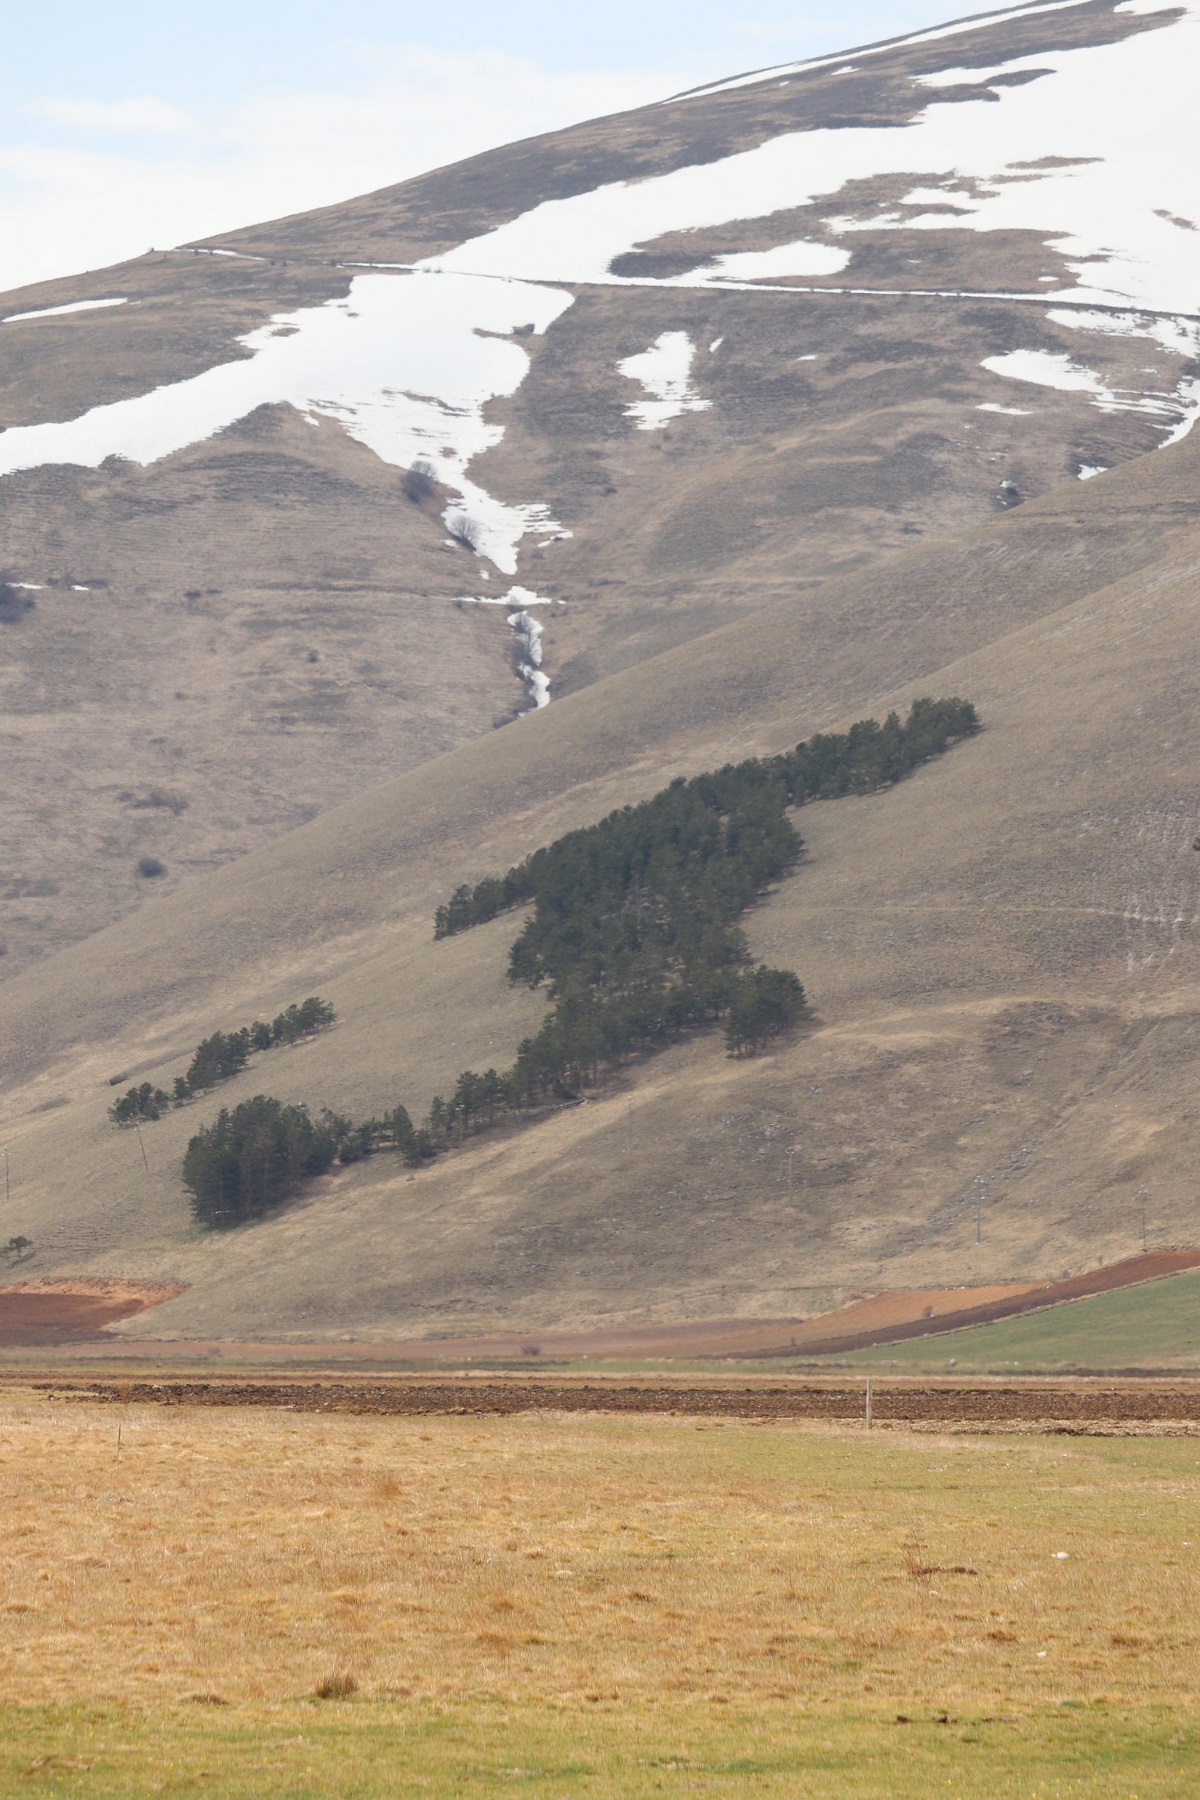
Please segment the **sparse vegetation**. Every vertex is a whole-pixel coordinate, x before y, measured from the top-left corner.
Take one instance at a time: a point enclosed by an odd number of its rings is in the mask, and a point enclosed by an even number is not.
[[[189,803],[187,798],[177,793],[155,787],[140,795],[127,790],[121,792],[117,797],[121,802],[128,805],[134,810],[169,810],[177,817],[187,810]],[[184,696],[177,694],[177,699]]]
[[[354,1674],[348,1671],[337,1671],[324,1676],[314,1687],[314,1697],[323,1700],[342,1700],[350,1698],[358,1692],[358,1681]]]
[[[137,871],[140,877],[149,880],[161,878],[167,874],[166,865],[157,857],[150,855],[144,855],[138,860]]]

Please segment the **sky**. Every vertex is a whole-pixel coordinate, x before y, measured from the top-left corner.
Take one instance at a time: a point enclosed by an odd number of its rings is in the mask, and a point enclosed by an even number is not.
[[[703,82],[920,29],[983,7],[949,0],[676,0],[521,0],[458,0],[454,6],[406,0],[175,0],[56,0],[53,6],[11,7],[4,22],[7,102],[0,118],[0,291],[107,265],[127,257],[348,197],[519,138],[646,102]]]

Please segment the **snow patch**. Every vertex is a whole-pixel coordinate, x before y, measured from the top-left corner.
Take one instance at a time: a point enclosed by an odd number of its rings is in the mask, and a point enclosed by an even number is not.
[[[80,301],[47,308],[19,313],[0,318],[0,324],[14,323],[122,306],[129,303],[127,297],[108,298]]]
[[[617,366],[619,373],[640,383],[653,398],[631,402],[625,409],[626,416],[634,418],[640,430],[658,430],[683,413],[710,410],[712,402],[696,395],[689,385],[696,346],[685,331],[668,331],[661,334],[647,350],[624,359]]]
[[[1160,419],[1167,435],[1159,449],[1177,443],[1189,434],[1200,415],[1200,378],[1186,377],[1172,392],[1110,389],[1095,371],[1085,368],[1063,353],[1040,351],[1015,351],[983,360],[982,366],[999,375],[1062,391],[1086,392],[1097,409],[1106,412],[1133,412]]]
[[[1074,362],[1064,353],[1041,351],[1019,350],[984,359],[981,366],[992,372],[1009,378],[1063,391],[1083,391],[1107,400],[1113,397],[1098,374]]]
[[[532,614],[531,608],[554,605],[555,601],[519,585],[513,585],[506,594],[498,596],[486,595],[461,596],[459,604],[492,605],[506,607],[506,621],[514,633],[517,674],[525,684],[532,704],[528,711],[541,710],[550,703],[550,681],[543,671],[543,625]]]
[[[981,411],[1009,416],[1027,417],[1032,415],[1028,409],[1008,407],[995,403],[982,403],[975,408]]]
[[[439,480],[462,496],[447,509],[446,524],[452,532],[470,526],[471,547],[506,573],[515,574],[519,544],[526,531],[560,529],[544,505],[505,505],[471,480],[466,471],[474,458],[500,441],[504,427],[484,421],[485,403],[516,391],[527,372],[530,358],[511,333],[531,319],[542,332],[573,303],[561,289],[473,277],[413,274],[355,276],[348,297],[273,318],[238,341],[254,354],[138,397],[95,408],[72,421],[12,428],[0,435],[0,475],[56,462],[96,468],[111,456],[146,465],[215,435],[262,405],[289,403],[311,419],[331,418],[388,464],[407,469],[419,458],[436,457]]]
[[[721,254],[710,264],[690,271],[670,284],[678,287],[701,286],[717,280],[767,280],[786,276],[816,278],[840,274],[849,264],[852,255],[848,251],[806,240],[801,240],[766,250]]]
[[[1109,471],[1106,465],[1094,465],[1082,464],[1077,472],[1078,479],[1084,481],[1092,479]]]
[[[1191,377],[1184,380],[1175,391],[1174,400],[1182,410],[1179,420],[1168,433],[1159,449],[1168,448],[1180,442],[1188,436],[1200,418],[1200,378]]]

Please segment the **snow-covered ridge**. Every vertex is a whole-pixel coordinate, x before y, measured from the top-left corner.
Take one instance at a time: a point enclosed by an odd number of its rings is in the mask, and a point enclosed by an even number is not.
[[[848,127],[789,132],[721,160],[548,202],[422,266],[520,279],[611,283],[613,260],[670,232],[690,231],[810,205],[855,181],[927,170],[931,178],[910,196],[916,212],[889,210],[848,221],[833,200],[826,223],[836,233],[852,229],[1022,230],[1040,233],[1064,256],[1080,284],[1071,297],[1101,305],[1137,305],[1179,315],[1200,312],[1195,226],[1200,223],[1200,160],[1194,154],[1192,116],[1200,54],[1200,0],[1189,0],[1182,15],[1120,41],[1012,60],[986,73],[1026,73],[1033,79],[964,101],[936,75],[917,119],[891,127]],[[810,239],[763,253],[755,273],[807,277],[832,247]],[[734,271],[716,266],[664,284],[696,286]],[[923,211],[933,195],[953,202],[955,213]],[[1055,0],[1058,11],[1083,6],[1088,0]],[[978,27],[975,20],[921,40]],[[755,267],[741,257],[739,274]],[[980,71],[962,71],[977,83]]]
[[[816,59],[771,66],[680,93],[663,104],[675,104],[684,100],[722,93],[772,80],[832,68],[845,73],[856,72],[858,65],[846,65],[846,57],[855,57],[864,60],[907,47],[940,41],[994,24],[1021,20],[1027,17],[1067,10],[1082,4],[1084,0],[1040,0],[1040,3],[1019,5],[954,21],[944,26],[908,34]],[[1143,10],[1160,10],[1156,5],[1146,4]],[[1132,5],[1117,10],[1134,10]]]

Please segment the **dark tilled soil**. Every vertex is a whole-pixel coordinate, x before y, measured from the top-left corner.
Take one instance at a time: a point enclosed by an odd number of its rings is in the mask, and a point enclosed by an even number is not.
[[[333,1381],[313,1383],[188,1380],[34,1384],[57,1400],[199,1406],[254,1406],[302,1412],[344,1412],[375,1415],[510,1415],[538,1412],[704,1415],[783,1420],[861,1420],[865,1413],[866,1383],[753,1386],[646,1385],[629,1382],[503,1382],[468,1378],[463,1381],[363,1383]],[[1081,1382],[1070,1384],[1035,1383],[1001,1386],[916,1385],[872,1386],[872,1418],[879,1423],[1074,1426],[1200,1423],[1200,1384]]]

